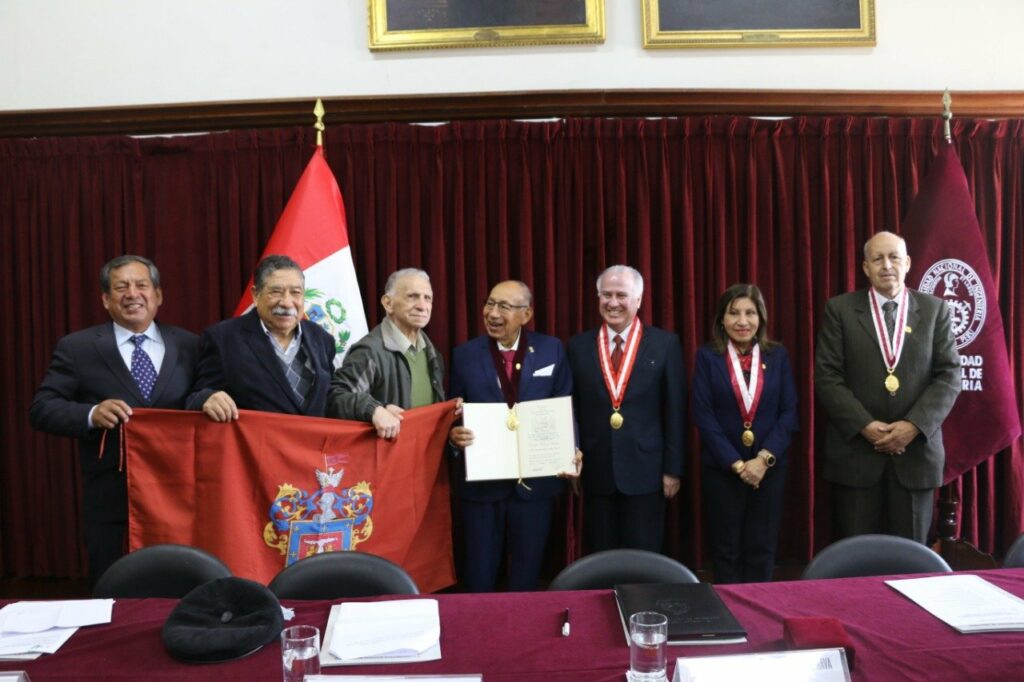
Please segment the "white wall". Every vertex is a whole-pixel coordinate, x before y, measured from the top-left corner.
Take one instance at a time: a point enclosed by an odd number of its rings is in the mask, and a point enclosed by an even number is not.
[[[871,48],[718,49],[655,51],[641,49],[640,0],[606,0],[607,40],[603,45],[417,51],[373,54],[367,50],[368,17],[366,0],[0,0],[0,110],[28,110],[194,102],[281,99],[396,94],[583,89],[806,89],[907,90],[1024,90],[1024,2],[1017,0],[876,0],[878,47]]]

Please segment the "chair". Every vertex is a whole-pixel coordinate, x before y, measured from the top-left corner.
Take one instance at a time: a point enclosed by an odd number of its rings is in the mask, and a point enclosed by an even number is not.
[[[807,580],[913,573],[938,572],[953,572],[947,562],[938,554],[928,547],[909,539],[890,535],[866,534],[843,539],[826,547],[814,557],[803,573],[802,579]]]
[[[214,555],[195,547],[173,544],[159,544],[142,548],[122,557],[112,564],[100,577],[93,590],[93,598],[181,598],[196,587],[214,579],[232,577],[230,569]]]
[[[1024,534],[1021,534],[1014,542],[1008,550],[1002,564],[1003,568],[1024,568]]]
[[[281,599],[330,599],[384,595],[417,595],[419,591],[415,581],[398,565],[384,558],[363,552],[351,551],[336,551],[310,556],[288,566],[278,573],[270,583],[269,588]]]
[[[698,578],[686,566],[666,556],[648,551],[632,549],[615,549],[595,553],[582,558],[565,567],[552,581],[548,589],[558,591],[596,589],[611,589],[617,584],[640,583],[698,583]]]

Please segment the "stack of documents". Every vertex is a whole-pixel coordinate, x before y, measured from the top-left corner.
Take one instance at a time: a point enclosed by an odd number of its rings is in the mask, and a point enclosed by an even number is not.
[[[321,664],[325,666],[379,663],[400,663],[436,660],[441,658],[438,602],[434,599],[410,599],[382,602],[351,602],[332,606],[321,652]]]
[[[890,580],[886,583],[950,626],[962,633],[1024,631],[1024,600],[1007,592],[976,575],[956,574],[925,578]]]
[[[43,654],[53,653],[71,637],[78,627],[111,622],[113,599],[18,602],[0,608],[0,660],[32,660]]]

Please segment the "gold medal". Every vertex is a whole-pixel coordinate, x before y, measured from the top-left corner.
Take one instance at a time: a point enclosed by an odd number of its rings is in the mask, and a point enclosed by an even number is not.
[[[884,383],[885,387],[890,393],[890,394],[895,395],[901,385],[898,379],[894,374],[890,372],[890,373],[886,378]]]
[[[753,431],[749,428],[749,424],[745,424],[748,428],[745,429],[742,434],[742,442],[745,447],[750,447],[754,444],[755,438]]]
[[[618,410],[615,410],[610,417],[610,424],[613,429],[617,430],[621,428],[624,422],[624,418]]]
[[[519,425],[519,421],[515,411],[514,406],[509,412],[506,419],[506,424],[507,428],[511,431],[516,431]]]

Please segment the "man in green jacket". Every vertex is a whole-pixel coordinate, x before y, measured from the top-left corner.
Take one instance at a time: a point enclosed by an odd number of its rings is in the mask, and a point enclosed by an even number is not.
[[[431,318],[433,295],[429,277],[424,270],[407,268],[392,273],[386,283],[381,302],[386,314],[385,319],[366,336],[350,348],[342,366],[335,371],[327,401],[327,417],[372,422],[380,438],[393,438],[399,434],[403,410],[427,405],[444,400],[443,377],[444,371],[442,359],[423,330]]]

